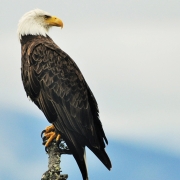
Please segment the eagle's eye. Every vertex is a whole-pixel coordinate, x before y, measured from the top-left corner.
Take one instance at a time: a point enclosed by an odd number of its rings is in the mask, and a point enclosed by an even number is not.
[[[44,18],[47,19],[51,17],[52,16],[46,15],[44,15]]]

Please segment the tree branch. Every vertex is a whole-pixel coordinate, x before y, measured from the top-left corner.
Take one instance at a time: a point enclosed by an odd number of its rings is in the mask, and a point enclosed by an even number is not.
[[[60,162],[61,154],[63,154],[63,153],[59,147],[64,146],[64,143],[62,141],[59,143],[56,142],[56,140],[53,140],[51,144],[45,149],[48,155],[49,155],[48,160],[48,168],[49,168],[42,176],[41,180],[65,180],[69,177],[68,176],[67,174],[61,175],[60,172],[62,172],[60,166]],[[43,139],[43,143],[44,145],[44,141]]]

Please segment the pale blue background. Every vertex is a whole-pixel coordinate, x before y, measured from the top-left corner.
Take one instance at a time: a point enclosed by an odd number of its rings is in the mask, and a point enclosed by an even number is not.
[[[40,132],[48,124],[43,115],[32,102],[28,100],[23,89],[20,72],[21,60],[20,44],[16,32],[19,19],[26,12],[35,8],[40,8],[62,19],[64,23],[64,29],[54,28],[48,33],[60,47],[72,57],[81,69],[99,104],[100,116],[109,141],[107,151],[112,161],[113,169],[109,172],[88,150],[87,157],[90,180],[96,179],[111,180],[180,180],[180,174],[180,89],[180,55],[179,51],[180,45],[180,1],[154,0],[107,0],[75,1],[55,0],[51,1],[43,0],[36,1],[16,0],[0,0],[0,120],[0,179],[5,180],[38,180],[47,169],[47,156],[41,143]],[[81,179],[81,175],[75,162],[71,156],[62,156],[62,172],[70,174],[68,180]]]

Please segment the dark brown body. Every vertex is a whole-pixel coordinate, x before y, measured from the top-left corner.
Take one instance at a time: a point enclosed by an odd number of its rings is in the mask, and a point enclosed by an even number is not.
[[[53,42],[50,37],[28,35],[22,37],[21,43],[22,47],[22,80],[26,93],[45,115],[48,121],[53,124],[67,144],[77,162],[82,174],[84,180],[87,180],[88,178],[84,156],[85,145],[95,154],[109,170],[111,167],[111,163],[104,149],[105,145],[104,140],[108,143],[102,127],[102,125],[99,119],[97,102],[96,101],[82,74],[74,61]]]

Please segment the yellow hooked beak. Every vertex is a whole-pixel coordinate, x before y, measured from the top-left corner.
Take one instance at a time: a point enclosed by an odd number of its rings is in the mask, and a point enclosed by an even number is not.
[[[62,20],[58,18],[55,16],[51,16],[46,19],[45,20],[46,23],[51,26],[57,26],[63,28],[63,24]]]

